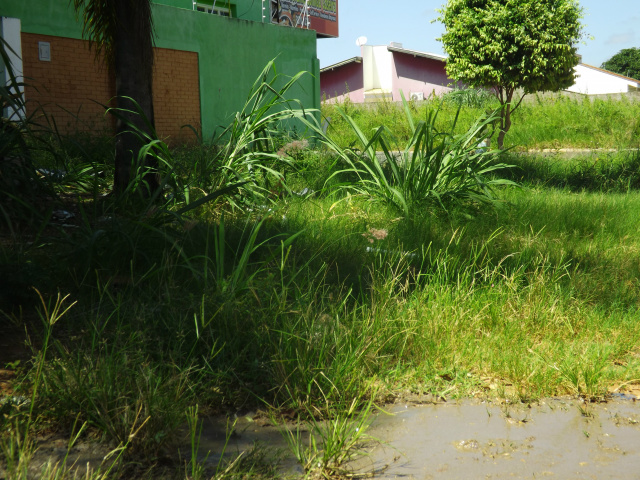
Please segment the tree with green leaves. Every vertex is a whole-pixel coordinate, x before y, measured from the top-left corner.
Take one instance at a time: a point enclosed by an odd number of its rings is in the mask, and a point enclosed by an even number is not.
[[[151,194],[159,188],[159,176],[157,172],[157,160],[148,155],[140,155],[140,151],[145,142],[144,135],[151,135],[154,125],[152,85],[153,59],[153,43],[154,33],[151,6],[151,0],[71,0],[77,15],[83,18],[83,36],[88,39],[98,58],[102,52],[108,64],[114,71],[117,101],[114,193],[120,194],[126,191],[132,177],[132,169],[144,168],[145,172],[143,177],[146,185],[146,194]]]
[[[640,79],[640,48],[632,47],[633,48],[623,49],[602,64],[600,67],[609,71],[635,79]]]
[[[491,88],[502,106],[499,119],[498,147],[502,149],[505,136],[511,126],[511,115],[519,106],[525,94],[540,91],[558,91],[574,84],[574,67],[579,63],[575,48],[583,35],[581,22],[582,10],[576,0],[449,0],[438,12],[446,30],[440,39],[448,56],[446,67],[447,74],[452,78],[470,86]]]

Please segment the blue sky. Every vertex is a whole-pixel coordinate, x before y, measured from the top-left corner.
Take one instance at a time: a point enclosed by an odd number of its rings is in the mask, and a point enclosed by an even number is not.
[[[336,39],[318,39],[318,56],[321,68],[361,54],[355,40],[361,36],[367,37],[367,43],[373,45],[386,45],[392,42],[402,43],[405,48],[421,51],[442,54],[442,44],[436,40],[443,32],[443,26],[438,22],[430,23],[438,17],[436,10],[447,0],[395,0],[391,3],[378,0],[339,0],[340,37]],[[583,0],[579,3],[584,9],[585,16],[583,22],[587,36],[579,48],[584,63],[599,67],[602,63],[623,48],[640,47],[640,2],[636,0]]]

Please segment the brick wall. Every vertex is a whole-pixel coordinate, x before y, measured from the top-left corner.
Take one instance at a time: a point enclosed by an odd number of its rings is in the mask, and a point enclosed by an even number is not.
[[[102,104],[106,105],[115,95],[115,81],[113,75],[101,60],[95,62],[95,54],[89,50],[87,41],[60,37],[32,34],[22,32],[23,68],[26,80],[25,95],[28,114],[37,113],[40,107],[53,119],[61,133],[73,133],[79,131],[112,131],[114,124],[113,119],[104,115]],[[200,130],[200,105],[198,59],[198,53],[165,49],[155,49],[154,88],[154,112],[157,134],[171,143],[187,141],[195,138],[191,130],[180,128],[187,123]],[[38,42],[49,42],[51,61],[39,61]]]
[[[170,136],[173,142],[183,142],[194,138],[193,132],[187,128],[180,128],[184,125],[191,125],[199,132],[201,127],[198,58],[198,53],[156,48],[153,85],[154,103],[154,110],[156,129],[161,137]]]
[[[115,94],[115,84],[113,77],[103,63],[94,61],[95,56],[88,48],[88,42],[67,38],[23,33],[21,34],[24,76],[25,80],[25,96],[28,114],[36,113],[38,107],[42,107],[47,115],[54,118],[57,126],[64,133],[93,130],[102,131],[112,128],[113,121],[105,117],[104,108],[95,102],[106,104]],[[38,42],[49,42],[51,61],[39,61]]]

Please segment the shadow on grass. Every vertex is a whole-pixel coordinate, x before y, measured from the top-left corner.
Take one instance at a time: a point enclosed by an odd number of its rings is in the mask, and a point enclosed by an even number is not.
[[[640,189],[640,151],[634,150],[611,153],[597,153],[570,158],[565,158],[559,154],[549,156],[507,153],[508,162],[517,167],[502,174],[524,185],[534,185],[573,191],[580,191],[622,193],[634,190]]]

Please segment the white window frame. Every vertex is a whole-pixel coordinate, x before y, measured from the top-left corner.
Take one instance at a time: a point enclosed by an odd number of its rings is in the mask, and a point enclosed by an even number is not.
[[[204,13],[217,15],[231,18],[231,12],[229,8],[225,7],[212,6],[212,5],[200,3],[193,1],[193,10],[198,11]]]

